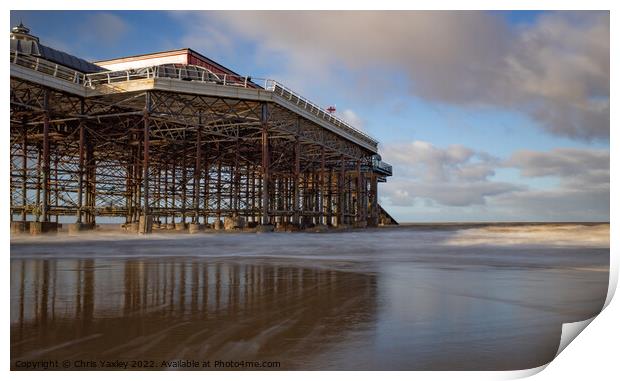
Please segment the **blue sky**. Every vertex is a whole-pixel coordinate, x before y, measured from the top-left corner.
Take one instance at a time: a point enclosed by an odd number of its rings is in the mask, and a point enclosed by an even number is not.
[[[382,205],[401,221],[607,221],[609,217],[609,14],[605,12],[543,12],[539,11],[449,12],[171,12],[137,11],[11,11],[11,25],[23,21],[43,43],[90,60],[97,60],[184,47],[191,47],[241,74],[279,80],[321,105],[336,105],[339,115],[380,140],[382,158],[394,165],[394,177],[380,187]]]

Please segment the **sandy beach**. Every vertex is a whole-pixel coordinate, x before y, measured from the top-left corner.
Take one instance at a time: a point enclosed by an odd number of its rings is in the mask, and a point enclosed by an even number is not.
[[[331,234],[304,233],[159,235],[145,237],[112,232],[82,236],[14,237],[11,243],[11,365],[48,362],[49,369],[165,369],[199,362],[204,370],[229,369],[386,370],[511,370],[535,367],[551,361],[558,348],[562,323],[588,319],[599,312],[606,297],[609,265],[609,224],[520,224],[514,225],[407,227],[338,232]]]

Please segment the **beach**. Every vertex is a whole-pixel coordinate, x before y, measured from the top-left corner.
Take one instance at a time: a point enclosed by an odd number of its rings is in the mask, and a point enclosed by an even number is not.
[[[28,364],[55,370],[170,369],[213,370],[515,370],[536,367],[552,361],[558,348],[563,323],[593,318],[602,308],[607,293],[609,270],[609,224],[570,224],[418,225],[322,233],[296,233],[156,234],[142,236],[112,232],[74,236],[13,237],[11,243],[11,369],[23,369]]]

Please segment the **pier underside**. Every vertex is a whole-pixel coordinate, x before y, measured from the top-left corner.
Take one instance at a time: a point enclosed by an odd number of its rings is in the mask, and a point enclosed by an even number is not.
[[[123,85],[108,86],[97,91],[72,92],[70,83],[63,89],[41,76],[14,75],[12,66],[10,135],[11,143],[11,217],[15,231],[32,231],[33,221],[43,230],[58,222],[75,222],[79,229],[90,229],[103,217],[114,217],[129,229],[146,233],[158,228],[239,228],[263,225],[295,229],[320,225],[343,226],[374,226],[378,225],[377,183],[385,178],[373,170],[373,151],[321,126],[310,118],[262,95],[262,90],[252,90],[257,96],[205,94],[170,90],[165,81],[129,81]]]

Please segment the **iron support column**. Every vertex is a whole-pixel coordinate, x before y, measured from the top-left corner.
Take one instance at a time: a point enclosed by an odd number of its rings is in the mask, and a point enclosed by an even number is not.
[[[201,163],[202,156],[201,151],[201,127],[199,126],[197,130],[196,147],[196,156],[194,174],[194,209],[195,213],[193,221],[195,223],[199,223],[199,210],[200,206],[199,202],[200,192],[200,185]],[[200,124],[200,118],[199,121]]]
[[[299,187],[300,163],[301,147],[300,142],[298,136],[295,141],[295,156],[294,160],[293,181],[293,209],[294,213],[293,224],[300,224],[300,205],[299,198],[300,194]]]
[[[331,226],[332,224],[333,226],[333,218],[332,197],[333,171],[331,167],[330,168],[328,174],[327,189],[326,194],[327,192],[327,224]]]
[[[151,233],[151,224],[149,212],[149,164],[150,156],[149,158],[150,150],[150,125],[149,120],[151,103],[150,100],[150,94],[148,91],[145,96],[146,102],[144,112],[144,127],[143,158],[143,173],[142,177],[143,185],[143,224],[140,230],[141,233]]]
[[[42,222],[48,222],[49,218],[48,211],[49,207],[50,185],[50,163],[49,140],[49,113],[48,109],[49,93],[47,90],[44,94],[44,103],[43,138],[43,157],[41,169],[42,169],[42,209]]]
[[[84,122],[85,121],[81,120],[79,126],[79,164],[78,173],[78,194],[77,198],[78,203],[77,218],[77,223],[82,223],[83,196],[83,192],[84,166],[85,142],[85,131]]]
[[[379,222],[378,219],[378,182],[377,175],[373,173],[371,177],[371,191],[370,189],[371,195],[371,222],[373,226],[377,226]]]
[[[268,107],[266,103],[261,103],[261,116],[262,132],[261,136],[262,144],[262,168],[263,172],[262,197],[262,206],[263,210],[262,217],[262,224],[265,225],[269,224],[269,190],[270,172],[269,174],[270,159],[268,133]]]
[[[344,155],[341,155],[340,166],[340,172],[338,182],[338,225],[340,226],[345,223],[345,212],[344,208],[345,200],[345,162]]]
[[[21,217],[22,221],[26,221],[27,214],[26,210],[27,204],[27,173],[28,153],[28,149],[27,124],[25,118],[22,121],[22,134],[23,132],[22,141],[22,151],[23,155],[22,162],[22,182],[21,186],[22,194],[22,210]]]
[[[319,191],[320,194],[319,199],[319,206],[318,204],[320,214],[319,215],[319,224],[326,224],[325,217],[325,150],[323,146],[321,146],[321,161],[320,168]]]
[[[363,201],[362,192],[362,179],[361,164],[361,160],[357,160],[356,167],[357,176],[356,191],[356,203],[355,208],[356,216],[356,222],[361,225],[363,215],[362,210]]]

